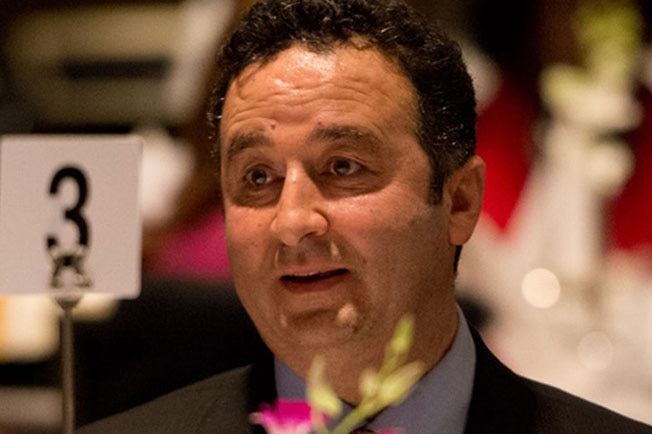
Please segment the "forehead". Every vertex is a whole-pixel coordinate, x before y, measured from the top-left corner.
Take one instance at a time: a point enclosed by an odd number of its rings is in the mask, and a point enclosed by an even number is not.
[[[306,44],[296,43],[272,56],[249,65],[233,79],[230,88],[243,86],[255,74],[270,75],[280,72],[290,74],[288,78],[299,79],[303,78],[310,79],[318,77],[325,79],[341,77],[352,79],[380,73],[388,74],[396,77],[388,77],[389,80],[400,77],[409,82],[396,59],[385,54],[372,45],[361,40],[352,40],[327,47],[311,48]]]
[[[359,47],[349,44],[338,46],[327,51],[315,52],[300,44],[296,44],[270,59],[249,65],[233,80],[226,94],[222,113],[221,134],[222,139],[235,127],[262,114],[277,119],[301,118],[309,115],[313,117],[338,111],[343,114],[368,111],[380,120],[389,121],[398,113],[412,120],[416,119],[416,95],[412,84],[396,61],[386,56],[375,48]]]

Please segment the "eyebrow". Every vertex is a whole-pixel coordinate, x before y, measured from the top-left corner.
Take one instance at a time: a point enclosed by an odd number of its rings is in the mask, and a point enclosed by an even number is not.
[[[357,126],[345,125],[327,125],[318,127],[309,135],[309,142],[316,141],[330,141],[353,140],[357,143],[361,143],[370,148],[375,149],[379,147],[381,140],[372,132],[366,129]]]
[[[345,125],[322,125],[314,129],[308,137],[308,143],[313,143],[321,141],[333,141],[352,140],[369,148],[373,151],[379,147],[381,141],[375,134],[368,130],[357,126]],[[271,145],[272,143],[268,136],[262,131],[251,131],[253,132],[238,133],[228,142],[227,147],[226,159],[229,163],[241,153],[248,149],[263,145]]]
[[[268,145],[272,143],[267,136],[261,131],[253,131],[255,132],[240,133],[235,135],[228,143],[226,156],[228,162],[232,161],[235,157],[247,149],[262,145]]]

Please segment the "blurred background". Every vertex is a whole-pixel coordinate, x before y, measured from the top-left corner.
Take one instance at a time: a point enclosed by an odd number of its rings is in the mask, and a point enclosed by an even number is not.
[[[476,84],[478,99],[478,152],[488,164],[485,206],[478,230],[463,252],[459,278],[459,302],[495,352],[517,372],[560,387],[632,417],[652,423],[652,69],[650,16],[652,5],[644,0],[411,1],[459,39]],[[142,297],[127,301],[86,300],[76,313],[77,420],[80,424],[114,413],[177,387],[250,360],[261,346],[232,291],[223,240],[223,221],[210,156],[205,111],[213,58],[225,33],[251,0],[77,0],[4,0],[0,8],[0,134],[73,133],[137,133],[144,138],[141,196],[144,221]],[[60,432],[61,416],[59,364],[59,311],[47,297],[0,296],[0,434]]]

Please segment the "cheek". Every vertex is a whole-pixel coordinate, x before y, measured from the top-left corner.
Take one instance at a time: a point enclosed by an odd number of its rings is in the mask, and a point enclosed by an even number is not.
[[[266,231],[266,226],[260,212],[254,213],[246,209],[231,206],[227,206],[225,210],[226,244],[228,254],[231,268],[235,271],[242,267],[248,268],[252,271],[250,267],[260,261],[263,251],[264,232]]]
[[[352,211],[341,219],[347,221],[349,240],[365,260],[367,266],[377,268],[375,272],[381,273],[386,279],[396,274],[400,280],[410,273],[426,274],[432,271],[432,263],[445,254],[448,246],[446,234],[446,221],[441,210],[426,203],[420,205],[415,203],[417,199],[405,201],[405,196],[403,200],[382,200],[383,205],[369,204],[362,204],[354,206],[357,212]]]
[[[264,242],[265,238],[264,227],[259,215],[246,209],[226,204],[225,209],[226,244],[230,267],[231,277],[240,300],[253,319],[261,316],[261,312],[267,312],[266,306],[270,306],[269,300],[265,297],[265,293],[260,291],[261,274],[263,267],[265,251]]]
[[[351,233],[364,233],[364,238],[371,242],[377,239],[380,243],[395,237],[402,239],[414,232],[419,238],[422,234],[431,235],[435,231],[444,229],[441,223],[441,213],[438,208],[428,203],[426,199],[426,194],[415,194],[412,189],[403,188],[384,189],[381,192],[350,201],[342,206],[338,207],[337,214],[339,221],[352,228]]]

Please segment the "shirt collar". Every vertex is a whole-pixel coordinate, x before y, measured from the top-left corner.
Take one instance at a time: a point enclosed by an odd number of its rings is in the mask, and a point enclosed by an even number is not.
[[[400,405],[384,409],[367,427],[378,430],[385,428],[400,427],[407,433],[414,434],[446,433],[455,434],[463,433],[472,392],[476,359],[474,343],[466,319],[458,307],[459,317],[458,331],[450,349],[441,361],[419,381],[408,397]],[[275,372],[278,397],[285,399],[305,399],[305,381],[279,360],[275,358]]]

